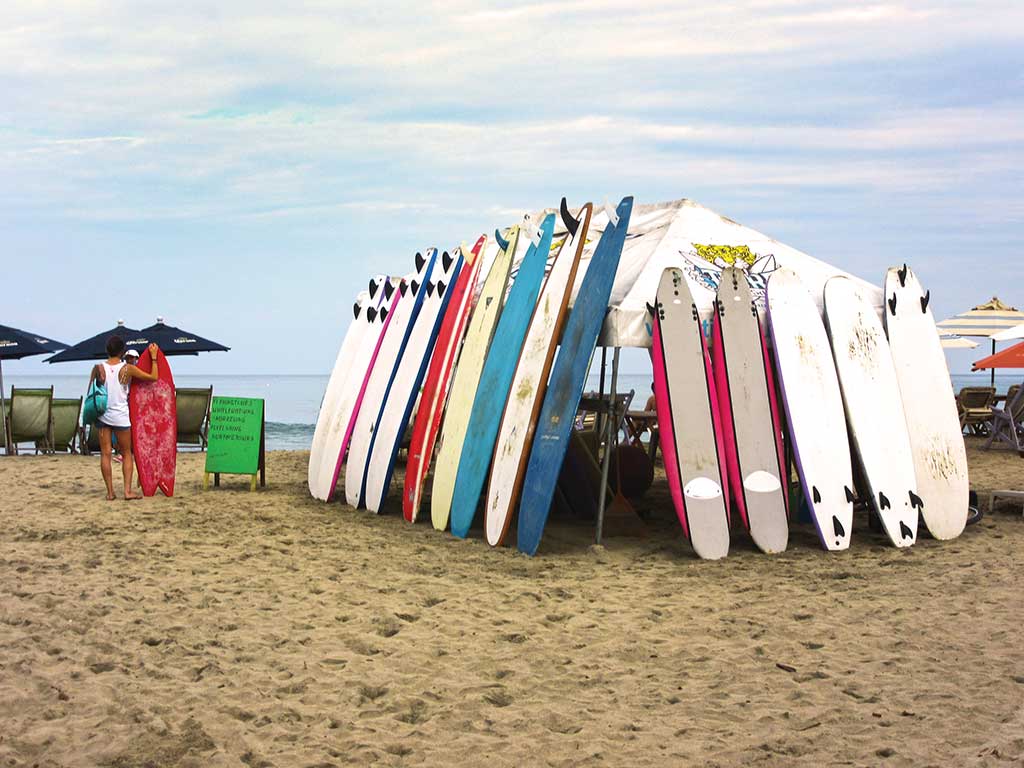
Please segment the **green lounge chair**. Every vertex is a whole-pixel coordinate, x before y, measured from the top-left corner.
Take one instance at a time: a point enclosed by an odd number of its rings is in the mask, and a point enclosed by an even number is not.
[[[962,430],[967,430],[968,434],[982,435],[987,433],[988,426],[992,418],[992,407],[995,395],[995,387],[971,387],[963,387],[957,397],[957,402]]]
[[[5,427],[12,453],[17,456],[19,443],[40,441],[45,452],[52,451],[53,443],[51,413],[53,397],[53,386],[43,389],[28,389],[12,387],[7,420]]]
[[[210,410],[213,393],[213,387],[205,388],[176,388],[177,432],[177,441],[179,445],[197,445],[201,451],[206,449]]]
[[[52,452],[76,453],[76,439],[79,435],[80,429],[79,424],[83,398],[75,399],[53,399],[52,404],[51,414],[52,430]],[[42,441],[36,440],[36,446],[37,452],[46,448]]]

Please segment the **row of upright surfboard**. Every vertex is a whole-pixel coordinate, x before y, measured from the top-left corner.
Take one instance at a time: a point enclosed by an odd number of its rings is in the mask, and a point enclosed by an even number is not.
[[[412,430],[402,496],[404,518],[414,523],[420,516],[431,466],[430,511],[433,527],[466,537],[483,498],[487,541],[494,546],[501,544],[518,509],[518,548],[532,555],[538,547],[607,307],[632,211],[632,197],[627,197],[613,210],[592,255],[583,259],[594,208],[587,203],[573,216],[563,198],[559,214],[568,233],[554,243],[555,214],[548,214],[537,224],[494,233],[499,248],[482,284],[478,286],[487,237],[449,254],[432,249],[416,256],[414,272],[397,281],[378,275],[354,303],[354,320],[344,338],[322,403],[311,448],[308,478],[311,495],[325,501],[332,497],[343,467],[346,502],[379,513],[388,495],[398,452],[411,419]],[[514,257],[526,250],[512,277]],[[567,308],[575,288],[577,297],[571,313]]]
[[[662,276],[652,312],[654,382],[661,442],[672,497],[681,524],[699,557],[723,558],[729,550],[732,509],[736,511],[757,547],[770,553],[786,549],[789,530],[789,476],[782,437],[787,434],[805,505],[827,551],[849,548],[855,501],[867,502],[895,546],[906,547],[916,542],[920,518],[936,540],[958,537],[967,523],[969,498],[966,453],[948,371],[926,292],[907,266],[887,271],[884,283],[885,306],[882,320],[862,286],[842,275],[828,279],[823,290],[824,317],[797,273],[779,268],[768,281],[765,313],[754,301],[743,270],[724,269],[710,321],[710,347],[703,321],[681,269],[667,269]]]

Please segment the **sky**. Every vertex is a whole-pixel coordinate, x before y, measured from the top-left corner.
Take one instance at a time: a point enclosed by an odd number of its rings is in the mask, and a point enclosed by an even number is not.
[[[638,203],[688,198],[877,284],[889,265],[908,262],[931,291],[937,319],[966,309],[995,295],[1023,310],[1024,160],[1024,4],[1018,0],[970,2],[818,2],[813,0],[474,2],[155,2],[151,0],[5,0],[0,26],[0,322],[74,342],[123,320],[141,328],[157,318],[232,346],[231,353],[177,359],[175,371],[189,373],[328,373],[350,317],[352,300],[373,273],[408,273],[416,250],[451,247],[567,197],[572,205],[634,195]],[[4,374],[77,373],[84,365],[45,366],[36,359],[4,364]],[[960,352],[949,356],[953,372],[963,372],[981,354]],[[633,354],[625,368],[642,370],[643,357]]]

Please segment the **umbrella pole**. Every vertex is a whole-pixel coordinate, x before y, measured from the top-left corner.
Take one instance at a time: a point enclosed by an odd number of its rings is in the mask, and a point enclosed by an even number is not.
[[[7,420],[2,373],[2,360],[0,360],[0,428],[2,428],[4,433],[4,438],[5,454],[10,455],[11,451],[8,432],[6,425]]]
[[[995,368],[991,368],[991,385],[994,389],[995,385],[994,380],[995,372]],[[991,343],[992,349],[992,353],[994,356],[996,349],[996,343],[994,338]]]

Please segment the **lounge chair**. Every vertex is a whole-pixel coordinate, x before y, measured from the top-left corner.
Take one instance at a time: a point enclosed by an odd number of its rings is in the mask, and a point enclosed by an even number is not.
[[[76,439],[79,435],[80,429],[79,424],[83,398],[71,399],[53,399],[51,411],[52,437],[51,452],[59,452],[76,453]],[[36,440],[36,447],[37,453],[41,450],[46,450],[46,445],[40,440]]]
[[[957,397],[957,403],[962,430],[967,430],[968,434],[982,435],[987,433],[988,426],[992,418],[992,407],[995,395],[995,387],[963,387]]]
[[[28,389],[12,387],[12,391],[5,428],[14,456],[18,453],[17,443],[41,441],[44,452],[52,451],[53,440],[51,414],[53,395],[53,386],[43,389]]]
[[[213,393],[213,386],[206,388],[176,388],[177,434],[177,441],[179,445],[197,445],[201,451],[206,449],[209,423],[209,417]]]
[[[988,449],[998,440],[1006,443],[1024,456],[1024,387],[1017,387],[1016,392],[1009,393],[1002,409],[991,409],[990,437],[983,448]]]

